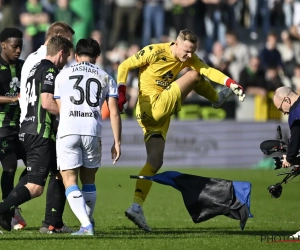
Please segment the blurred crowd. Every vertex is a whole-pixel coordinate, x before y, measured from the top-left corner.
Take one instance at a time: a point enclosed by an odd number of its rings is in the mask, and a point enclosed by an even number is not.
[[[204,62],[228,75],[240,83],[248,96],[259,96],[264,98],[278,87],[285,85],[292,87],[300,93],[300,0],[0,0],[1,5],[0,28],[15,26],[21,28],[24,32],[24,46],[21,58],[26,59],[27,55],[36,50],[44,43],[44,35],[50,23],[57,21],[65,21],[75,30],[74,43],[83,37],[91,36],[101,44],[102,54],[96,63],[115,78],[119,63],[135,53],[148,44],[173,41],[180,30],[186,28],[194,31],[199,37],[199,47],[196,53]],[[137,98],[137,71],[132,71],[128,79],[129,115],[134,108]],[[69,65],[75,62],[73,56],[69,60]],[[193,98],[192,92],[189,98]]]

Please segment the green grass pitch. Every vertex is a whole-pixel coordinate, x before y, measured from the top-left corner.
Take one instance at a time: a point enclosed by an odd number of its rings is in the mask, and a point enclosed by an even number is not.
[[[144,206],[144,210],[149,226],[153,228],[153,233],[144,233],[124,216],[124,212],[131,204],[135,181],[128,176],[138,174],[139,168],[126,168],[102,167],[97,174],[97,187],[98,197],[94,216],[96,223],[96,237],[74,237],[68,234],[52,235],[40,235],[38,230],[43,218],[45,203],[45,195],[21,206],[25,218],[28,224],[24,230],[8,232],[2,230],[3,234],[0,234],[0,249],[72,249],[110,249],[114,250],[139,249],[168,249],[172,250],[179,249],[279,249],[300,249],[300,242],[285,243],[287,242],[266,243],[265,237],[277,236],[276,241],[279,241],[279,236],[286,237],[300,230],[300,220],[299,216],[300,202],[300,183],[289,183],[283,186],[283,192],[281,197],[277,199],[272,199],[267,190],[268,186],[281,180],[283,176],[275,176],[278,171],[270,170],[252,170],[222,169],[218,170],[198,169],[175,169],[184,173],[235,180],[252,182],[251,211],[255,218],[249,219],[243,232],[239,229],[239,222],[221,215],[201,224],[194,224],[185,208],[180,193],[171,187],[153,183],[152,189]],[[67,225],[75,229],[79,229],[79,222],[73,214],[67,204],[65,209],[64,220]],[[300,178],[296,178],[293,182],[298,182]],[[161,171],[170,170],[170,168],[166,168]]]

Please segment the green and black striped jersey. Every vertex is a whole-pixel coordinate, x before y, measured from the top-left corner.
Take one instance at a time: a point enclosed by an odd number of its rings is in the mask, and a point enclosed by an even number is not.
[[[0,55],[0,96],[18,96],[20,89],[20,83],[21,71],[24,61],[18,59],[14,65],[10,64],[3,60]],[[0,129],[8,127],[15,127],[19,130],[20,107],[18,101],[13,103],[4,103],[0,104]]]
[[[53,131],[53,124],[55,123],[56,117],[50,113],[42,107],[41,93],[49,93],[54,94],[54,85],[55,79],[59,71],[56,67],[50,60],[45,59],[42,60],[33,67],[30,72],[28,78],[26,82],[26,98],[27,112],[26,116],[22,122],[20,130],[20,134],[25,133],[27,134],[38,135],[44,138],[50,138]]]

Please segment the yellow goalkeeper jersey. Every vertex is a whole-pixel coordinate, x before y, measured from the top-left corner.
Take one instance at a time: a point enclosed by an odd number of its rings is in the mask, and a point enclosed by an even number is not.
[[[155,96],[160,93],[173,82],[176,81],[177,76],[182,69],[186,67],[190,67],[214,82],[225,85],[225,81],[228,77],[216,69],[210,67],[206,64],[194,53],[191,58],[182,63],[172,55],[170,46],[174,43],[171,43],[152,44],[145,47],[138,52],[121,63],[118,69],[118,83],[126,83],[129,70],[136,68],[140,68],[139,73],[139,98]]]

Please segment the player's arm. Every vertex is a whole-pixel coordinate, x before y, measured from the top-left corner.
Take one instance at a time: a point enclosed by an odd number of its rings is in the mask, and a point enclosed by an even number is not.
[[[287,162],[292,163],[294,162],[296,158],[299,153],[300,146],[300,142],[299,138],[300,134],[300,120],[295,120],[297,121],[294,121],[291,127],[291,134],[290,139],[288,144],[286,160]]]
[[[114,159],[113,165],[117,162],[121,155],[121,136],[122,126],[118,105],[118,99],[114,97],[109,97],[107,103],[108,108],[110,113],[110,119],[114,140],[114,142],[111,151],[112,155],[112,159]]]
[[[54,95],[50,93],[41,93],[41,99],[42,107],[52,114],[55,115],[59,115],[59,108],[55,100],[54,99]]]
[[[126,96],[126,83],[128,74],[130,70],[144,66],[151,63],[154,60],[155,50],[152,45],[150,45],[145,47],[138,52],[134,55],[128,58],[119,65],[118,70],[118,79],[117,77],[118,89],[119,98],[118,100],[119,110],[122,112],[124,109],[124,105],[127,101]]]
[[[111,155],[114,160],[113,164],[115,164],[118,160],[121,155],[121,140],[122,124],[120,116],[119,108],[118,103],[118,94],[117,85],[115,81],[114,81],[112,77],[108,76],[107,79],[109,88],[108,92],[107,101],[107,105],[109,110],[110,116],[111,125],[114,138],[114,142],[112,147],[111,150]]]
[[[17,102],[18,100],[18,96],[12,96],[14,97],[6,96],[0,96],[0,104],[11,103]]]
[[[55,79],[57,75],[57,72],[47,72],[47,69],[43,71],[41,75],[41,101],[42,107],[52,114],[55,115],[59,115],[59,109],[57,104],[55,100],[54,99],[54,87]]]
[[[238,96],[240,101],[244,101],[245,95],[241,86],[232,79],[227,76],[220,71],[216,69],[211,67],[206,64],[194,54],[193,54],[192,58],[188,61],[188,66],[197,71],[202,75],[205,76],[212,81],[219,84],[227,86],[229,88],[231,88],[234,93]]]
[[[55,77],[54,92],[54,98],[56,103],[58,107],[59,113],[61,109],[60,91],[60,84],[61,74],[58,74],[56,78]]]

